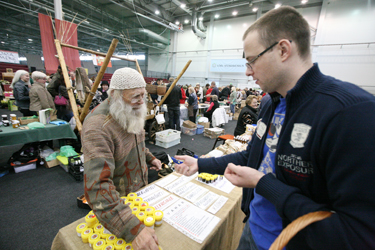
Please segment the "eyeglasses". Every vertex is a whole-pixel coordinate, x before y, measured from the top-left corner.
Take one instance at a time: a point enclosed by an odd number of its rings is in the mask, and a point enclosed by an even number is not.
[[[251,65],[254,64],[255,61],[261,56],[271,49],[280,42],[276,42],[274,43],[259,54],[250,61],[251,62],[246,63],[247,70],[248,69],[249,69],[253,70]]]

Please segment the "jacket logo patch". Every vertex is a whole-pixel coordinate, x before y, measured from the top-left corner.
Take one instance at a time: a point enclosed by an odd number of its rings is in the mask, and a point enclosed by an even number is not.
[[[257,125],[256,134],[259,139],[263,139],[262,138],[265,133],[267,128],[266,123],[265,125],[262,121],[258,121]]]
[[[295,123],[292,131],[291,136],[290,144],[295,148],[303,148],[304,146],[304,144],[309,134],[309,132],[311,128],[309,125],[301,123]]]

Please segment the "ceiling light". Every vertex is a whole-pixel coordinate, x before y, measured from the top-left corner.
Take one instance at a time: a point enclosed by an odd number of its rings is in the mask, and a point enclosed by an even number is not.
[[[275,5],[275,9],[279,8],[281,5],[282,4],[278,3]]]
[[[186,4],[181,4],[180,6],[181,8],[185,8],[186,6]]]
[[[232,14],[234,16],[235,16],[239,13],[237,11],[233,11]]]
[[[189,22],[189,20],[187,19],[183,22],[186,24],[190,23]]]
[[[305,4],[309,1],[307,0],[302,0],[301,3],[301,4]]]
[[[258,8],[256,7],[255,6],[252,10],[253,12],[257,12]]]
[[[86,20],[83,21],[88,24],[90,23],[90,22]]]
[[[176,21],[175,24],[178,25],[181,23],[178,21]]]
[[[157,9],[155,12],[156,15],[159,15],[160,13]]]
[[[109,31],[109,29],[105,28],[104,29],[105,31]]]
[[[97,49],[98,52],[101,52],[99,51],[101,50]]]
[[[199,17],[199,21],[203,21],[203,17]]]
[[[2,41],[0,42],[3,44],[6,42]]]
[[[208,0],[208,2],[213,2],[213,0]]]
[[[216,13],[215,18],[219,18],[219,16],[221,15],[217,14]]]
[[[28,41],[33,41],[33,39],[28,39]]]

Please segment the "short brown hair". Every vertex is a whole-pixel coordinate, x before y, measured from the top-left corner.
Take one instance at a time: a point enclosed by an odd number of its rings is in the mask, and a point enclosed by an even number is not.
[[[299,54],[301,58],[306,59],[310,56],[310,28],[308,23],[303,17],[295,8],[288,6],[283,6],[276,9],[271,10],[260,18],[246,30],[243,36],[243,40],[245,40],[248,34],[253,31],[257,31],[260,37],[260,42],[264,47],[268,47],[282,39],[286,39],[290,40],[296,44]]]
[[[258,100],[256,96],[254,95],[249,95],[246,100],[246,102],[245,100],[246,105],[250,106],[251,103],[253,99],[254,99]]]

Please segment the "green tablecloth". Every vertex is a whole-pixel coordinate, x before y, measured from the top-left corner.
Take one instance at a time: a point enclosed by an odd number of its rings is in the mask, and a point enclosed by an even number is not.
[[[19,128],[14,129],[12,126],[7,127],[1,126],[0,129],[4,132],[0,132],[0,146],[6,146],[20,144],[24,144],[32,142],[51,140],[60,139],[78,139],[74,133],[69,124],[65,124],[59,126],[51,124],[47,124],[45,128],[37,129],[24,129],[22,130]],[[20,127],[24,127],[28,125],[23,125]]]

